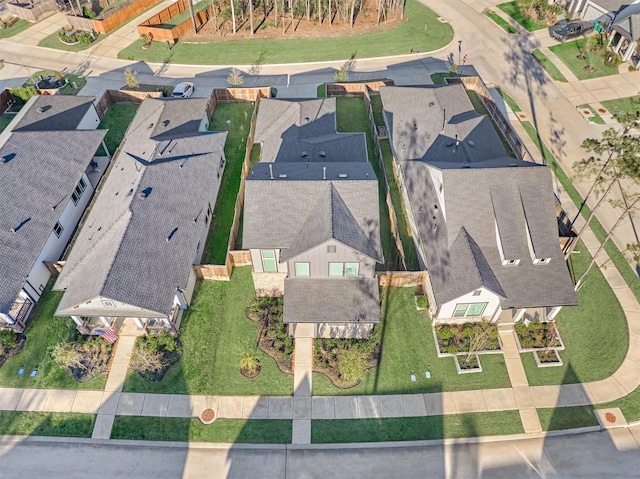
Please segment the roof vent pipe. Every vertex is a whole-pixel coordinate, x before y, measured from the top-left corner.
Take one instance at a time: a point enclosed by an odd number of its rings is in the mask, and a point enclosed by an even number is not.
[[[326,180],[326,166],[324,166],[323,169],[323,180]]]
[[[270,162],[269,167],[270,179],[272,180],[274,179],[272,167],[272,165]]]

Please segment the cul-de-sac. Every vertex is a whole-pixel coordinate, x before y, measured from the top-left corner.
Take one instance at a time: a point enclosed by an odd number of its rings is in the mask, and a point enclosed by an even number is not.
[[[635,477],[640,454],[640,0],[0,0],[0,478],[382,478]]]

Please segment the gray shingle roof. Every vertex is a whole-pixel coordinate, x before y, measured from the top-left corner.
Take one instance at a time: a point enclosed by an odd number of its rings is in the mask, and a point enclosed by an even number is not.
[[[477,115],[461,84],[426,88],[398,87],[382,87],[380,91],[383,103],[383,110],[396,156],[399,161],[418,159],[431,162],[438,162],[440,167],[458,168],[466,164],[508,156],[487,115]]]
[[[0,218],[0,311],[7,312],[16,298],[36,260],[60,217],[71,195],[104,137],[105,131],[99,130],[75,131],[22,131],[10,133],[7,140],[0,148],[0,203],[3,209]],[[22,224],[15,234],[10,231]],[[60,258],[47,258],[52,262]]]
[[[284,282],[284,296],[283,319],[284,323],[376,323],[380,322],[380,307],[378,282],[376,278],[332,279],[326,278],[318,279],[304,278],[306,279],[286,278]]]
[[[382,261],[380,234],[377,179],[369,162],[351,163],[323,163],[299,164],[289,163],[257,164],[246,179],[243,236],[243,248],[274,248],[283,249],[282,258],[287,259],[333,238],[365,254],[378,261]]]
[[[66,131],[75,130],[91,106],[96,97],[61,95],[38,95],[33,97],[29,102],[21,111],[16,119],[16,123],[13,127],[13,131]]]
[[[442,304],[484,286],[500,295],[502,308],[574,305],[578,303],[570,276],[559,246],[551,173],[548,167],[534,164],[524,167],[442,169],[444,204],[438,199],[429,170],[429,165],[420,161],[407,161],[402,165],[412,210],[416,220],[437,303]],[[496,237],[496,219],[493,201],[499,195],[501,203],[510,203],[513,208],[512,213],[520,220],[508,222],[508,237],[516,254],[522,254],[519,265],[502,265]],[[547,264],[533,264],[527,244],[527,224],[534,244],[551,261]]]
[[[299,101],[267,99],[261,101],[256,122],[254,141],[262,143],[261,162],[297,162],[301,161],[322,162],[367,161],[366,139],[364,133],[336,133],[336,102],[335,98]]]
[[[162,315],[169,314],[177,288],[185,288],[203,227],[210,196],[219,186],[226,133],[201,132],[197,130],[206,107],[206,100],[194,99],[166,100],[146,99],[141,105],[128,132],[121,150],[81,231],[56,284],[56,289],[67,289],[55,314],[66,315],[73,313],[73,306],[97,297],[104,297]]]

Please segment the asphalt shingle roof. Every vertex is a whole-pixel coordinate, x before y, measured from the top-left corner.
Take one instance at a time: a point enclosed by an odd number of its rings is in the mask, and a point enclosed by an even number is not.
[[[272,164],[258,163],[246,179],[243,236],[243,248],[282,248],[282,260],[289,259],[331,238],[335,239],[365,254],[378,261],[382,261],[380,234],[377,179],[371,165],[365,162],[345,163],[325,163],[298,164],[277,162]]]
[[[185,289],[204,224],[209,198],[219,186],[226,133],[198,132],[201,118],[206,114],[206,99],[186,99],[172,100],[146,99],[141,105],[128,132],[121,150],[83,227],[56,284],[56,289],[67,289],[56,312],[61,315],[73,314],[73,306],[101,296],[133,306],[138,315],[166,315],[170,312],[177,287]]]
[[[27,277],[61,215],[81,177],[89,165],[105,134],[104,130],[68,131],[17,131],[9,134],[7,140],[0,148],[0,202],[2,209],[0,216],[0,300],[0,311],[7,312],[17,297]],[[60,258],[47,258],[53,262]]]
[[[20,112],[17,117],[13,126],[13,131],[66,131],[75,130],[88,111],[96,97],[63,95],[38,95],[31,98],[28,103]]]
[[[321,278],[308,278],[303,280],[294,278],[284,278],[284,296],[283,319],[284,323],[376,323],[380,322],[380,308],[378,278],[341,278],[337,279]]]

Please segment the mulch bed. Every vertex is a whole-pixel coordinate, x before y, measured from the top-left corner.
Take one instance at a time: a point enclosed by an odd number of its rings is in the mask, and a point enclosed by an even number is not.
[[[23,349],[25,345],[27,338],[24,334],[21,333],[17,335],[17,343],[15,347],[11,349],[0,355],[0,367],[10,358],[20,353]]]
[[[154,383],[162,381],[165,375],[170,368],[179,361],[182,355],[182,347],[177,337],[175,341],[176,341],[178,349],[177,351],[168,351],[162,348],[159,349],[163,356],[163,365],[161,368],[150,371],[140,371],[130,362],[130,368],[137,372],[144,380]],[[144,337],[139,337],[136,341],[144,340]],[[134,346],[134,353],[137,346]]]
[[[516,324],[515,328],[521,347],[527,349],[533,349],[531,348],[542,349],[552,347],[559,346],[559,335],[555,323],[551,322],[534,322],[526,326],[522,323]]]
[[[354,381],[346,381],[341,378],[338,365],[338,359],[341,352],[351,347],[358,347],[360,342],[369,340],[357,339],[344,339],[320,338],[315,341],[313,372],[324,374],[331,381],[333,385],[341,389],[347,389],[355,386],[360,383],[360,380]],[[364,368],[364,372],[378,366],[382,352],[382,347],[380,343],[377,343]]]
[[[249,319],[261,325],[258,335],[258,346],[263,352],[275,360],[281,371],[287,374],[293,374],[292,359],[293,361],[293,339],[288,336],[286,329],[282,321],[282,298],[276,297],[274,298],[256,298],[251,305],[246,308],[246,314]]]
[[[436,326],[435,331],[439,348],[442,353],[457,354],[461,352],[466,352],[470,350],[470,343],[472,338],[477,332],[481,331],[486,335],[487,341],[482,351],[495,351],[500,350],[499,334],[495,324],[475,323],[464,323],[460,324],[444,324]]]
[[[113,355],[113,345],[101,339],[90,336],[82,336],[81,342],[76,345],[82,356],[80,362],[84,367],[69,368],[70,372],[77,381],[82,382],[87,382],[94,378],[100,374],[108,371],[110,367],[110,363]]]

